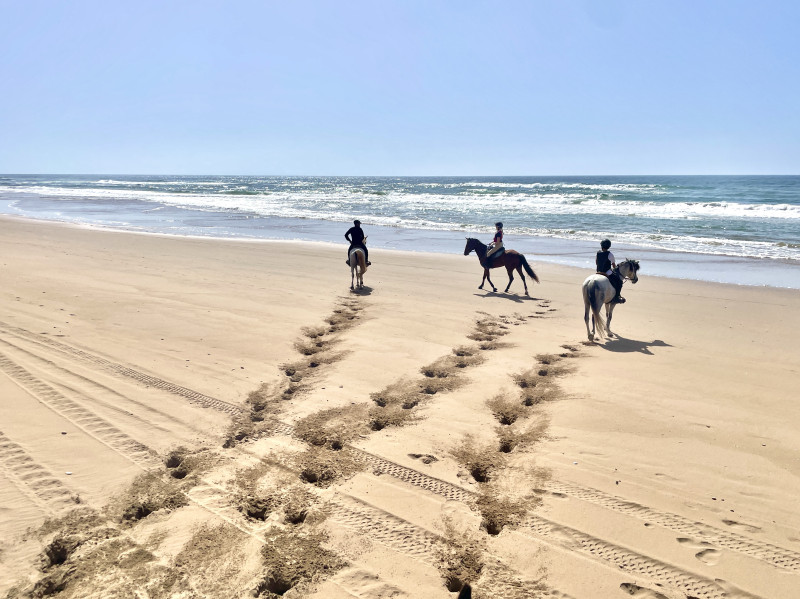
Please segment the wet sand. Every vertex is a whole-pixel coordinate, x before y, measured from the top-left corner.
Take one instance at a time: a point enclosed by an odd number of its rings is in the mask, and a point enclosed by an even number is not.
[[[586,271],[529,260],[541,281],[526,298],[517,279],[507,294],[477,290],[481,275],[475,256],[429,255],[373,248],[364,291],[351,294],[343,247],[312,243],[221,241],[102,231],[0,217],[0,476],[0,594],[80,597],[133,596],[170,597],[267,596],[306,597],[452,597],[465,580],[483,597],[739,597],[794,598],[800,585],[800,440],[800,408],[794,398],[800,377],[800,294],[792,290],[746,287],[649,277],[645,259],[637,286],[625,285],[626,304],[616,309],[611,329],[620,337],[587,343],[580,287]],[[495,270],[494,283],[504,289],[507,276]]]

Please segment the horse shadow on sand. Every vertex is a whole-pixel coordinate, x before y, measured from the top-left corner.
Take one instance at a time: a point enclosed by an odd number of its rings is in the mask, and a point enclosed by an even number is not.
[[[364,287],[352,289],[351,288],[350,293],[353,294],[363,296],[368,296],[372,294],[373,288],[366,285],[362,286]]]
[[[615,334],[615,336],[606,340],[604,344],[597,344],[602,348],[608,351],[619,353],[641,353],[647,355],[654,355],[650,348],[657,347],[674,347],[660,339],[649,342],[625,338]]]
[[[486,298],[497,298],[504,299],[518,303],[523,303],[529,301],[539,301],[539,298],[527,296],[520,296],[512,293],[500,292],[494,292],[491,291],[483,293],[474,293],[475,297]]]

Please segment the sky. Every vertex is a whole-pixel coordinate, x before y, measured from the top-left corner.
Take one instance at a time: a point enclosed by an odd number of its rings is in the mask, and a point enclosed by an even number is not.
[[[800,174],[800,3],[795,0],[614,0],[440,1],[436,0],[126,1],[0,0],[0,173],[307,175],[529,175]]]

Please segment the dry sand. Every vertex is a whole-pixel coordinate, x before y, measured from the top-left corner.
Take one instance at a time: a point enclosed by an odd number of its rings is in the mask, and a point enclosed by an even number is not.
[[[530,261],[541,280],[525,298],[518,280],[508,294],[479,292],[480,271],[475,256],[414,254],[374,250],[363,293],[351,293],[343,246],[185,239],[102,231],[2,218],[0,228],[0,596],[121,597],[285,597],[347,598],[454,597],[463,582],[472,582],[474,597],[800,598],[800,406],[796,400],[800,363],[800,296],[799,292],[650,278],[643,262],[639,285],[626,287],[627,304],[617,309],[612,328],[620,337],[596,344],[586,343],[580,285],[587,272]]]

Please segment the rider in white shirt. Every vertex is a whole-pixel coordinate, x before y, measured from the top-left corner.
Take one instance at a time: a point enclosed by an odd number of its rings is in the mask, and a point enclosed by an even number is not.
[[[623,281],[621,276],[615,271],[616,267],[615,259],[613,254],[610,250],[611,244],[610,240],[604,239],[601,243],[601,250],[597,252],[596,261],[597,273],[606,275],[617,292],[611,303],[625,303],[626,300],[620,296]]]

